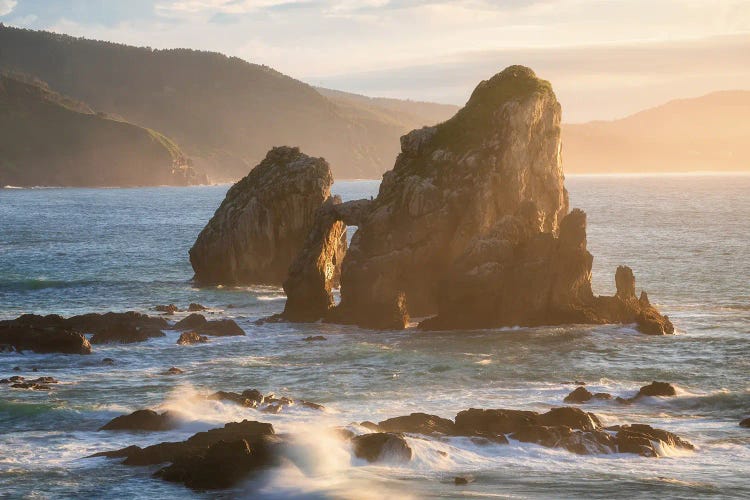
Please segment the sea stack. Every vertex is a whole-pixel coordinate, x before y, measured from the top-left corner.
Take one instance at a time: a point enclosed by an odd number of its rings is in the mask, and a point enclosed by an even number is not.
[[[413,131],[401,138],[401,151],[392,170],[385,174],[378,194],[353,239],[342,272],[341,303],[332,314],[333,320],[367,326],[403,328],[408,317],[403,308],[416,317],[436,314],[443,280],[460,259],[487,257],[469,255],[478,237],[491,234],[517,217],[534,218],[535,231],[554,235],[568,210],[568,196],[564,187],[560,153],[560,130],[561,108],[549,83],[536,77],[533,71],[523,66],[511,66],[478,86],[465,106],[451,119],[439,125]],[[511,247],[490,249],[493,255],[513,252]],[[383,318],[391,318],[390,324],[383,324]],[[524,229],[514,227],[516,234]]]
[[[199,235],[189,254],[197,282],[203,284],[264,284],[281,285],[286,278],[291,263],[302,247],[314,223],[317,212],[329,198],[333,177],[328,163],[322,158],[313,158],[292,147],[276,147],[269,151],[265,159],[244,178],[231,187],[216,213]],[[339,245],[347,244],[343,238]]]
[[[315,311],[305,310],[305,321],[322,315],[329,321],[380,329],[404,329],[412,316],[433,316],[419,323],[423,329],[458,329],[586,323],[637,323],[642,332],[650,334],[674,333],[673,325],[650,304],[645,292],[638,299],[632,269],[622,266],[616,272],[617,295],[610,297],[594,297],[591,286],[592,255],[587,251],[585,212],[578,210],[569,211],[561,160],[561,108],[549,83],[536,77],[531,68],[512,66],[477,86],[466,106],[451,119],[439,125],[413,131],[401,138],[401,151],[392,170],[384,175],[377,198],[361,206],[355,223],[358,227],[342,265],[340,305],[334,307],[325,287],[316,284],[313,289],[324,292]],[[335,219],[330,211],[320,214],[331,219],[321,227],[328,228]],[[305,278],[299,269],[290,278]]]

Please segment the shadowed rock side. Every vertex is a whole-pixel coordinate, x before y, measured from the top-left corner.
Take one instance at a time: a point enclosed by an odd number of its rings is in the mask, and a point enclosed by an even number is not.
[[[332,289],[338,282],[341,263],[346,253],[346,225],[358,225],[370,206],[370,200],[356,200],[343,203],[338,196],[333,196],[318,211],[315,222],[306,240],[302,250],[289,270],[289,275],[284,284],[287,299],[284,312],[273,319],[301,322],[317,321],[325,316],[334,305]]]
[[[224,200],[210,221],[200,234],[189,253],[196,281],[206,284],[281,284],[286,277],[291,263],[302,247],[313,225],[316,212],[329,197],[333,178],[328,164],[323,158],[312,158],[291,147],[277,147],[268,152],[267,157],[244,178],[230,188]]]
[[[614,323],[636,323],[642,332],[650,334],[670,334],[674,332],[671,322],[650,305],[644,291],[639,300],[635,294],[635,279],[630,268],[622,266],[617,269],[616,276],[617,294],[612,297],[594,297],[591,287],[591,269],[593,258],[586,248],[586,217],[584,212],[574,209],[560,224],[559,237],[539,230],[539,218],[531,207],[514,217],[508,217],[499,223],[490,235],[475,238],[464,255],[456,261],[451,271],[442,281],[439,293],[439,315],[419,323],[422,329],[450,329],[481,328],[520,325],[543,325],[577,323],[593,324]]]
[[[560,107],[548,82],[538,79],[530,69],[513,65],[477,87],[466,106],[451,119],[437,126],[414,131],[401,138],[402,150],[393,169],[384,175],[380,190],[354,236],[342,269],[341,303],[330,317],[332,321],[382,328],[403,328],[408,318],[405,308],[415,315],[422,316],[437,312],[440,282],[453,263],[464,254],[475,236],[489,234],[501,220],[518,213],[528,200],[535,200],[539,216],[538,230],[553,233],[568,209],[560,158]]]

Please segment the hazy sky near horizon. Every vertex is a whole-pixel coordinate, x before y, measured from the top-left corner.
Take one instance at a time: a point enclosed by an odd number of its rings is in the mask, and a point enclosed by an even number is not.
[[[739,0],[317,0],[0,0],[0,23],[157,48],[185,47],[217,51],[269,66],[308,83],[370,95],[464,104],[475,84],[511,64],[526,64],[552,83],[563,106],[565,121],[616,118],[675,98],[698,96],[715,90],[750,89],[750,0]]]

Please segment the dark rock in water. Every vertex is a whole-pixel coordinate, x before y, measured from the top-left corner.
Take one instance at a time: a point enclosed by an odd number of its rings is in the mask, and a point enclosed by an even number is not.
[[[199,333],[212,336],[244,336],[245,334],[244,330],[233,320],[229,319],[224,319],[220,320],[216,320],[210,321],[203,327],[198,330]]]
[[[21,371],[21,368],[19,366],[15,366],[14,368],[13,366],[13,371]]]
[[[230,441],[220,441],[209,446],[205,452],[192,454],[178,457],[173,464],[158,471],[155,476],[171,482],[179,482],[190,488],[198,490],[212,490],[229,488],[247,478],[250,474],[275,463],[273,456],[268,447],[261,441],[254,443],[252,447],[245,439]]]
[[[172,367],[167,370],[168,371],[163,372],[164,375],[177,375],[182,374],[185,372],[184,371],[176,367]]]
[[[244,178],[229,189],[225,198],[190,250],[190,258],[197,282],[209,284],[249,284],[253,283],[282,284],[295,257],[303,246],[313,224],[316,212],[329,197],[333,179],[328,163],[323,158],[312,158],[291,147],[277,147],[269,151],[265,159]]]
[[[193,330],[204,327],[208,322],[203,314],[193,313],[184,318],[176,323],[172,328],[176,330]]]
[[[98,430],[131,430],[160,431],[169,430],[177,427],[178,419],[176,415],[168,411],[160,414],[152,410],[146,409],[142,410],[138,410],[128,415],[124,415],[114,418]]]
[[[636,397],[649,396],[675,396],[677,393],[675,388],[671,384],[664,382],[659,382],[655,381],[650,384],[646,386],[641,387]]]
[[[317,403],[306,401],[305,402],[304,400],[299,403],[304,407],[316,410],[323,411],[325,410],[325,406]]]
[[[654,444],[659,443],[673,447],[691,450],[696,449],[691,443],[670,432],[642,424],[633,424],[619,427],[616,437],[617,450],[621,453],[633,453],[648,457],[653,457],[658,456],[658,452]]]
[[[743,420],[739,423],[740,426],[746,428],[750,428],[750,417]]]
[[[233,392],[223,391],[217,391],[206,398],[210,400],[227,401],[247,407],[254,408],[259,405],[259,401],[254,397],[247,397],[246,395]]]
[[[554,408],[543,414],[539,414],[536,419],[536,424],[546,426],[566,426],[575,429],[591,431],[597,428],[601,427],[601,423],[596,415],[582,411],[578,408],[568,407],[562,407],[560,408]]]
[[[208,342],[208,337],[200,335],[196,332],[185,332],[181,333],[177,341],[177,345],[189,345]]]
[[[614,399],[612,395],[608,393],[597,393],[593,394],[593,399],[604,400],[609,400]]]
[[[379,422],[378,427],[386,432],[405,433],[413,433],[429,435],[432,434],[438,434],[453,435],[455,432],[455,425],[453,421],[433,415],[422,413],[413,413],[407,416],[396,417]]]
[[[208,309],[204,306],[200,304],[196,303],[190,303],[188,307],[188,312],[195,312],[204,311]]]
[[[454,478],[454,484],[457,485],[466,485],[470,483],[469,478],[461,476],[458,476]]]
[[[31,381],[28,382],[22,382],[14,383],[9,387],[19,389],[29,389],[33,390],[46,391],[51,389],[50,385],[42,384]]]
[[[468,436],[477,435],[488,435],[509,434],[517,431],[521,428],[526,426],[535,424],[538,414],[531,411],[496,409],[472,409],[459,412],[455,418],[455,431],[457,435],[464,435]]]
[[[82,331],[70,325],[61,317],[56,315],[42,316],[27,314],[12,320],[0,321],[0,344],[10,346],[15,352],[30,351],[41,353],[86,354],[91,354],[91,344],[84,336]]]
[[[104,314],[92,313],[71,317],[65,320],[66,324],[84,333],[93,333],[91,344],[116,343],[131,343],[144,341],[153,338],[165,336],[162,330],[169,328],[168,322],[163,318],[150,316],[136,312],[130,311],[123,313],[108,312]]]
[[[158,305],[154,307],[154,310],[158,312],[162,312],[170,315],[182,311],[174,304],[170,304],[168,305]]]
[[[406,462],[411,460],[412,456],[412,451],[401,434],[377,432],[377,433],[366,434],[354,437],[352,440],[355,456],[370,462],[376,462],[389,460]]]
[[[193,313],[175,324],[172,328],[176,330],[193,330],[199,334],[213,336],[243,336],[245,333],[234,320],[229,319],[215,320],[209,321],[201,314]]]
[[[123,465],[144,466],[176,461],[204,453],[212,445],[221,441],[227,441],[246,440],[251,446],[262,445],[266,437],[271,436],[275,433],[271,424],[245,420],[238,423],[228,423],[222,428],[213,429],[195,434],[185,441],[179,442],[164,442],[143,448],[132,446],[123,449],[97,453],[90,457],[124,458]]]
[[[102,365],[105,365],[110,366],[115,364],[115,360],[112,358],[103,358],[101,362]]]
[[[523,442],[539,444],[546,447],[563,448],[577,454],[614,453],[614,438],[606,432],[600,429],[591,429],[586,431],[576,430],[564,425],[552,426],[537,425],[524,427],[512,434],[511,438]]]
[[[584,387],[578,387],[567,396],[563,399],[565,403],[585,403],[593,398],[593,394]]]
[[[316,336],[309,336],[303,339],[305,341],[309,341],[307,342],[314,341],[324,341],[328,339],[324,336],[320,335]]]

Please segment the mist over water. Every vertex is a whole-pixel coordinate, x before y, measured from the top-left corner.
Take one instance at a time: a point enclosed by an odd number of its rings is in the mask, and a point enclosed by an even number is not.
[[[588,248],[594,256],[594,292],[612,294],[616,265],[631,265],[638,285],[675,322],[677,336],[648,337],[625,325],[518,328],[461,332],[374,332],[347,326],[316,324],[252,325],[253,320],[282,310],[283,290],[273,287],[193,288],[187,251],[224,196],[228,186],[176,188],[0,190],[0,318],[12,318],[26,312],[63,314],[150,309],[157,304],[198,302],[212,308],[213,316],[235,318],[248,336],[211,339],[206,345],[177,346],[175,333],[137,345],[96,345],[91,356],[0,354],[0,378],[16,374],[53,376],[62,381],[49,392],[16,391],[0,385],[0,491],[12,496],[66,497],[87,496],[170,498],[202,495],[150,477],[155,468],[131,468],[103,459],[81,459],[97,451],[183,439],[196,432],[245,418],[271,422],[277,431],[294,434],[292,460],[235,491],[210,495],[228,498],[240,496],[337,498],[430,497],[641,497],[750,496],[750,432],[737,424],[750,414],[750,234],[750,175],[708,176],[572,176],[566,180],[572,206],[588,212]],[[629,406],[603,401],[582,405],[608,424],[640,422],[670,430],[696,444],[698,451],[682,454],[669,449],[657,460],[624,455],[583,456],[530,444],[478,446],[465,438],[430,440],[408,437],[416,457],[408,464],[366,465],[326,429],[364,420],[377,421],[419,410],[449,418],[469,407],[545,410],[561,404],[574,379],[586,381],[590,391],[629,396],[651,380],[671,381],[680,390],[676,398],[652,398]],[[323,414],[297,405],[276,416],[203,398],[216,390],[239,391],[250,388],[322,403],[328,408]],[[141,408],[178,411],[184,419],[180,429],[159,434],[96,432],[109,418]],[[346,200],[377,195],[378,181],[337,182],[333,190]],[[453,485],[453,476],[469,474],[476,480],[462,489]],[[187,372],[175,378],[159,374],[173,365]],[[303,342],[304,336],[325,334],[327,342]],[[116,359],[114,367],[100,364],[105,357]]]

